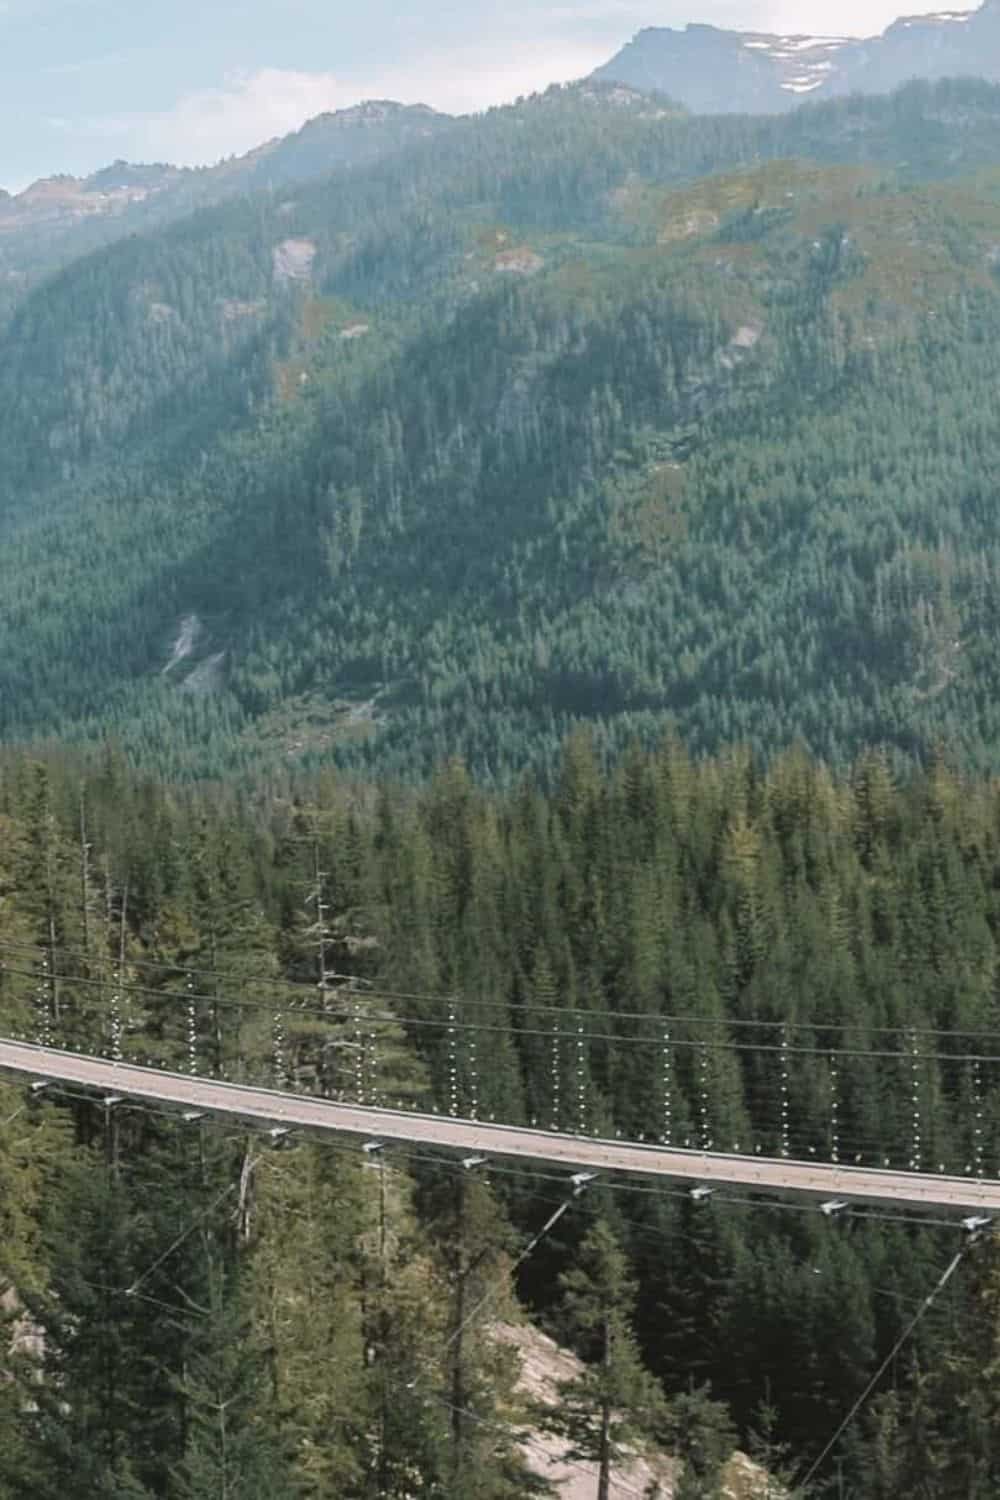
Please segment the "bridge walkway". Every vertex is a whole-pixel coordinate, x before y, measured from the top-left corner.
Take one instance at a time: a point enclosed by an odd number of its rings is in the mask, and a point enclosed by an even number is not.
[[[700,1151],[568,1135],[548,1131],[343,1103],[257,1087],[174,1073],[0,1039],[0,1072],[27,1081],[50,1082],[93,1090],[105,1097],[122,1096],[192,1112],[280,1127],[534,1164],[542,1163],[574,1173],[593,1173],[685,1184],[692,1188],[739,1189],[755,1195],[796,1196],[832,1203],[944,1211],[961,1216],[1000,1217],[1000,1181]]]

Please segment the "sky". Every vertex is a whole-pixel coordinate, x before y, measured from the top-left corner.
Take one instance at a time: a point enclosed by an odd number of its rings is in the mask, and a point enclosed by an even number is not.
[[[554,82],[583,76],[609,57],[644,25],[682,26],[691,21],[764,31],[867,35],[881,30],[902,11],[930,10],[932,5],[893,0],[0,0],[0,186],[16,192],[38,177],[66,171],[81,175],[117,159],[207,164],[298,128],[307,118],[369,98],[390,98],[459,113],[505,102]]]

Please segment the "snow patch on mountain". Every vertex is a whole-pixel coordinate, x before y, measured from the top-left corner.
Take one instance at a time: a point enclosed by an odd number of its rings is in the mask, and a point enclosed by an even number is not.
[[[976,12],[945,12],[919,16],[901,18],[896,24],[904,28],[937,23],[954,23],[961,24],[969,22]]]
[[[689,24],[683,29],[653,26],[640,32],[620,53],[594,75],[597,80],[660,92],[695,111],[765,113],[786,110],[810,95],[841,96],[854,92],[888,92],[913,79],[976,76],[1000,81],[1000,3],[987,0],[978,11],[947,10],[921,15],[903,15],[879,36],[860,38],[850,36],[728,31],[708,24]]]
[[[754,35],[742,40],[743,50],[754,54],[757,60],[772,62],[780,76],[779,86],[782,90],[795,94],[806,94],[822,87],[835,67],[834,57],[843,49],[852,45],[851,39],[846,37],[790,36],[771,37]],[[795,72],[789,72],[789,64],[794,67]]]

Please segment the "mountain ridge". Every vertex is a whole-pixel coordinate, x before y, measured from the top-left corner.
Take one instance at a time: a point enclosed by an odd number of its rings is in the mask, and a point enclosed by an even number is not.
[[[770,113],[788,111],[805,101],[839,97],[853,93],[887,93],[913,79],[934,80],[951,76],[974,76],[994,80],[1000,78],[1000,7],[995,0],[986,0],[978,10],[950,10],[898,17],[881,35],[864,38],[730,30],[695,22],[682,29],[647,27],[592,76],[667,94],[697,112]]]
[[[330,172],[365,166],[452,126],[453,118],[421,105],[408,106],[385,100],[368,100],[340,111],[324,113],[306,122],[300,130],[266,142],[247,153],[207,167],[180,167],[170,164],[141,164],[117,161],[83,178],[61,173],[37,180],[18,194],[0,192],[0,317],[13,306],[31,284],[69,260],[133,233],[144,232],[238,194],[292,186]]]
[[[177,177],[210,179],[241,172],[266,156],[332,129],[336,131],[357,127],[369,129],[403,120],[433,123],[454,118],[423,104],[408,105],[392,100],[371,98],[338,110],[324,111],[310,118],[297,130],[269,139],[239,155],[223,158],[213,164],[181,166],[168,162],[134,162],[121,158],[82,177],[70,173],[56,172],[35,180],[16,193],[0,188],[0,202],[28,204],[50,189],[75,187],[80,193],[159,186],[163,179]]]

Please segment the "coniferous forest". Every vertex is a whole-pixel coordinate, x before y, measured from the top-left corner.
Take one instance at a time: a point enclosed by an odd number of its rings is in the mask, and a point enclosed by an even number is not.
[[[132,757],[171,776],[239,775],[288,761],[415,780],[458,753],[479,781],[509,786],[528,765],[551,773],[566,733],[587,722],[609,756],[673,727],[696,754],[742,742],[766,756],[798,740],[840,767],[874,743],[915,764],[944,739],[970,768],[996,770],[996,535],[994,519],[1000,215],[1000,90],[971,80],[813,107],[776,119],[698,119],[615,86],[578,85],[471,119],[365,167],[243,195],[81,257],[26,290],[0,328],[0,576],[5,648],[0,661],[0,728],[7,739],[96,743],[112,732]]]
[[[694,118],[664,99],[590,81],[457,122],[392,116],[374,147],[322,173],[331,123],[276,147],[257,165],[191,178],[120,222],[31,240],[32,271],[5,279],[0,317],[0,1035],[136,1063],[366,1104],[744,1155],[1000,1178],[1000,529],[1000,89],[967,79],[758,118]],[[557,1441],[578,1473],[621,1474],[649,1454],[648,1500],[896,1499],[993,1500],[1000,1484],[1000,1252],[942,1215],[809,1206],[607,1180],[571,1186],[564,1173],[256,1128],[58,1089],[0,1084],[0,1500],[512,1500],[549,1493],[545,1445]],[[518,1337],[540,1327],[573,1354],[555,1402],[540,1403],[521,1377]]]
[[[996,1175],[1000,1151],[995,1034],[1000,936],[1000,803],[995,782],[968,779],[941,762],[900,781],[880,754],[836,775],[798,750],[764,771],[745,753],[696,762],[673,740],[651,753],[635,745],[610,775],[582,735],[567,743],[550,793],[528,782],[502,796],[478,789],[455,762],[417,792],[324,778],[245,794],[173,790],[137,777],[110,751],[97,768],[8,756],[2,774],[3,1025],[6,1033],[229,1079],[249,1079],[333,1097],[650,1140]],[[587,1360],[601,1351],[596,1306],[617,1320],[616,1359],[566,1401],[579,1453],[588,1453],[604,1394],[624,1408],[622,1445],[651,1442],[687,1458],[681,1495],[712,1496],[736,1444],[756,1455],[782,1493],[821,1448],[962,1239],[956,1224],[870,1210],[839,1220],[723,1194],[714,1201],[612,1181],[591,1187],[509,1282],[508,1270],[566,1193],[566,1177],[491,1163],[469,1175],[447,1158],[397,1148],[374,1160],[347,1143],[334,1146],[55,1091],[7,1089],[0,1152],[8,1378],[0,1389],[0,1493],[125,1495],[520,1496],[531,1492],[518,1435],[538,1429],[495,1328],[520,1305]],[[985,1241],[894,1366],[838,1451],[838,1483],[852,1496],[991,1496],[1000,1472],[994,1365],[1000,1264]],[[493,1305],[456,1340],[464,1315],[485,1295]]]

